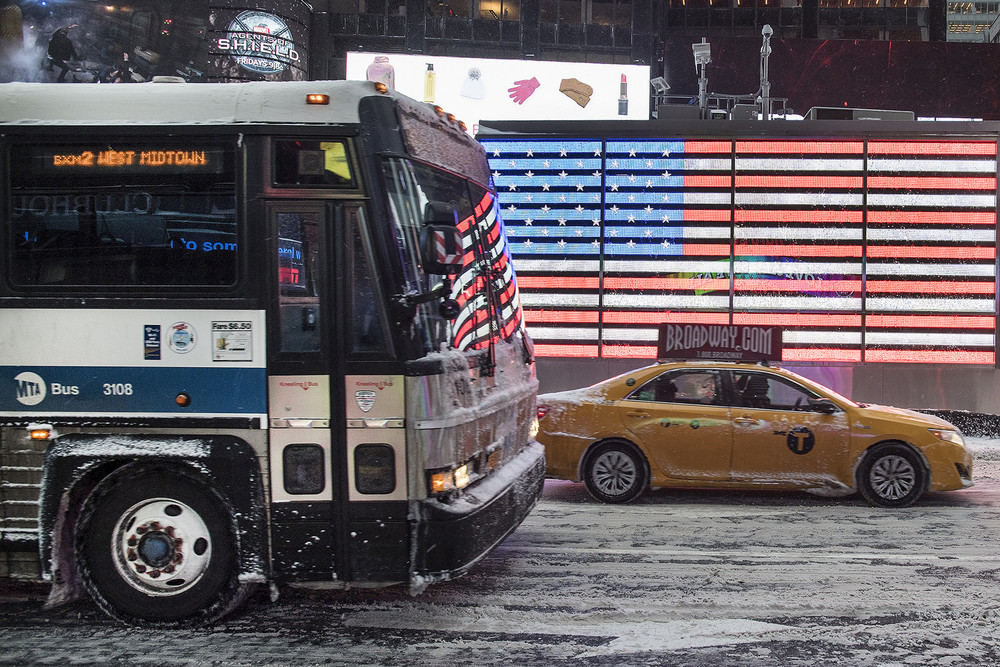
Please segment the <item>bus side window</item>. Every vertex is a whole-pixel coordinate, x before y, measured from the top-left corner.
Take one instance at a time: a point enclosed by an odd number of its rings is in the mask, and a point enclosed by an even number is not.
[[[341,187],[354,185],[348,157],[346,145],[340,141],[286,140],[274,140],[274,185],[281,187]]]
[[[318,288],[319,224],[320,214],[307,212],[278,212],[277,216],[278,236],[278,275],[280,299],[281,339],[281,352],[314,352],[320,349],[321,336],[320,319],[320,300]]]
[[[349,298],[352,302],[351,345],[352,352],[384,352],[386,348],[386,339],[378,304],[379,298],[369,259],[362,236],[363,231],[360,224],[360,211],[351,215],[352,222],[351,228],[353,252],[352,261],[352,287]]]

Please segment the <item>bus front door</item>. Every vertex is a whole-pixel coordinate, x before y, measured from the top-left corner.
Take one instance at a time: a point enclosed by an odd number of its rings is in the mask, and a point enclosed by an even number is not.
[[[404,378],[393,362],[385,312],[378,297],[382,281],[365,234],[363,209],[354,202],[304,204],[272,202],[268,210],[274,243],[273,276],[276,296],[269,321],[269,399],[272,561],[278,580],[388,583],[409,580],[410,552]]]
[[[272,569],[274,577],[280,581],[336,581],[343,577],[343,468],[338,453],[345,448],[344,415],[333,407],[344,403],[336,397],[343,384],[342,356],[335,330],[338,296],[333,286],[336,267],[332,251],[335,241],[337,209],[324,203],[272,202],[267,211],[272,241],[270,272],[273,289],[268,318],[269,451]]]

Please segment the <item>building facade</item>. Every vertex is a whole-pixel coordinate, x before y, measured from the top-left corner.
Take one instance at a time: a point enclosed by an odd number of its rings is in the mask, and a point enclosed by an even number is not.
[[[764,24],[773,27],[775,39],[825,39],[934,41],[986,39],[979,22],[991,23],[990,3],[947,3],[943,0],[668,0],[664,2],[646,0],[329,0],[326,10],[329,76],[342,75],[346,51],[375,51],[500,58],[535,58],[543,60],[649,64],[655,73],[657,63],[662,61],[662,43],[668,37],[758,37]]]

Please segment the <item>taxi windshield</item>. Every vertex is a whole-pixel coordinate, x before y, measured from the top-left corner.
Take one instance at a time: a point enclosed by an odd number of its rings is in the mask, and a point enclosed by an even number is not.
[[[797,381],[816,391],[822,395],[828,396],[843,402],[853,407],[859,407],[859,404],[843,395],[831,388],[818,382],[809,379],[787,369],[782,369],[784,373],[791,376]]]

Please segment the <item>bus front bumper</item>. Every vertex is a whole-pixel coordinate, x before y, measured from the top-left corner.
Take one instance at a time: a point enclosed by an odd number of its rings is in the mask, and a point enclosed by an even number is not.
[[[412,592],[419,592],[428,584],[447,580],[463,575],[517,528],[536,504],[543,490],[545,468],[544,447],[534,441],[494,474],[466,490],[464,495],[448,503],[435,499],[428,499],[418,504],[425,520],[420,523],[415,541],[410,586]]]

